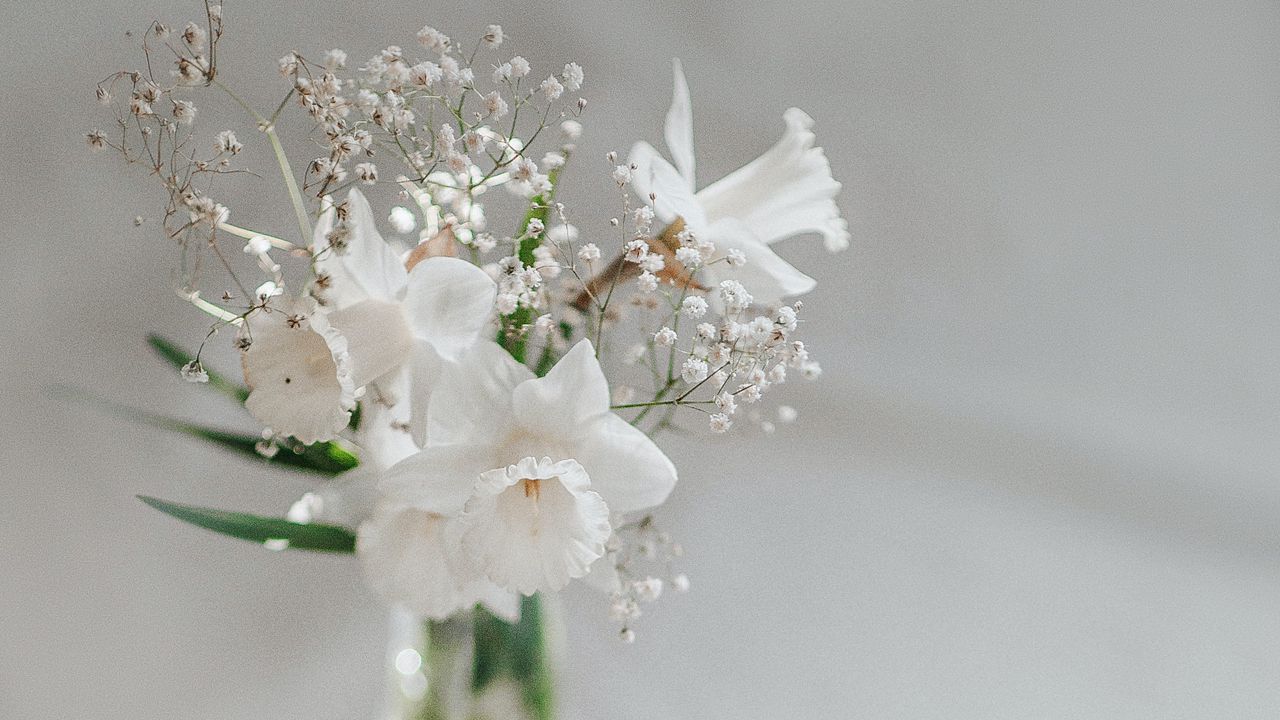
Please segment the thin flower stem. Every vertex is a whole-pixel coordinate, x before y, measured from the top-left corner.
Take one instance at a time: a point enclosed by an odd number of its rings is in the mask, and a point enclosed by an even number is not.
[[[714,404],[714,400],[694,401],[689,401],[677,399],[673,400],[658,401],[612,405],[610,409],[647,408],[662,406],[689,405],[699,405]]]
[[[298,246],[288,241],[272,236],[228,223],[224,222],[219,222],[218,228],[233,235],[246,239],[250,239],[259,236],[267,240],[273,247],[283,250],[292,250],[297,248]]]
[[[298,223],[303,245],[308,244],[312,235],[312,229],[305,205],[281,143],[274,127],[269,125],[265,131],[270,141],[290,196]]]
[[[300,231],[302,244],[309,244],[312,233],[309,216],[306,211],[304,202],[281,143],[272,121],[265,118],[250,105],[226,85],[217,79],[211,79],[210,82],[221,89],[246,111],[258,123],[259,127],[268,137],[292,202]]]

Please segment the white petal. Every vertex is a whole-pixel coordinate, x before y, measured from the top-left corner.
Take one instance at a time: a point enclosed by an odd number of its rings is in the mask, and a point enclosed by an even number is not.
[[[481,474],[496,464],[494,449],[486,444],[428,447],[391,467],[383,475],[378,489],[383,496],[399,505],[409,506],[445,516],[453,516],[461,512]]]
[[[372,514],[378,498],[377,486],[381,478],[381,471],[373,465],[363,464],[328,481],[312,494],[320,498],[310,521],[356,528]]]
[[[782,299],[808,293],[816,287],[816,281],[788,263],[762,242],[741,221],[725,218],[712,225],[705,236],[716,244],[718,258],[733,249],[741,251],[746,257],[746,264],[740,267],[731,267],[724,263],[718,263],[708,268],[717,281],[730,278],[740,281],[752,295],[756,304],[765,306],[776,303]]]
[[[632,148],[628,161],[636,166],[632,176],[632,186],[637,195],[646,203],[651,203],[658,218],[665,223],[673,222],[677,216],[682,217],[688,226],[696,231],[705,225],[705,214],[684,177],[648,143],[638,142]],[[652,201],[648,200],[651,193],[656,198]]]
[[[528,595],[538,591],[559,590],[572,579],[586,574],[591,564],[604,553],[604,544],[612,532],[607,504],[590,487],[590,480],[580,464],[572,460],[553,462],[549,459],[525,458],[515,465],[484,472],[460,520],[462,549],[481,572],[498,585]]]
[[[413,393],[410,399],[410,426],[414,443],[419,447],[425,447],[427,443],[431,400],[445,365],[431,344],[423,340],[415,340],[414,347],[411,351],[409,365]]]
[[[690,192],[695,188],[695,166],[692,127],[692,116],[690,94],[680,61],[673,59],[673,94],[672,103],[665,120],[665,141],[674,161]]]
[[[420,261],[410,274],[404,303],[414,334],[431,343],[443,358],[455,361],[487,329],[496,293],[496,283],[484,271],[468,262],[456,258],[436,257]]]
[[[334,221],[332,209],[326,211],[317,227],[312,249],[316,256],[316,272],[330,275],[330,287],[318,292],[334,308],[344,308],[366,299],[392,302],[397,300],[405,285],[407,274],[396,253],[378,233],[373,213],[368,202],[357,189],[351,189],[347,201],[347,219],[351,232],[346,251],[341,254],[328,250],[328,243],[320,229],[331,230]]]
[[[534,433],[550,437],[575,437],[583,424],[609,411],[610,402],[608,385],[602,370],[594,355],[594,349],[590,341],[583,339],[561,358],[544,377],[525,381],[515,388],[512,403],[513,413],[517,423]]]
[[[355,395],[345,338],[328,325],[322,313],[312,312],[304,303],[282,304],[270,311],[258,310],[247,317],[240,335],[251,343],[241,354],[246,383],[251,390],[245,406],[256,419],[279,434],[290,435],[305,443],[332,439],[348,424],[351,410],[355,407]]]
[[[367,394],[363,405],[357,438],[362,466],[380,469],[386,469],[418,451],[412,436],[406,429],[410,424],[410,419],[409,369],[407,366],[378,381],[375,391]]]
[[[664,502],[676,484],[677,478],[676,468],[662,451],[644,433],[613,413],[605,413],[587,426],[572,448],[575,457],[582,465],[591,478],[592,485],[614,512],[631,512],[655,506]]]
[[[469,571],[456,563],[458,549],[449,541],[451,519],[414,507],[382,503],[359,529],[356,549],[370,587],[387,600],[403,606],[422,618],[442,619],[475,603],[476,599],[466,587],[475,581]]]
[[[495,342],[483,341],[478,343],[456,363],[441,362],[432,390],[429,407],[426,412],[426,444],[439,445],[458,443],[472,443],[488,438],[501,438],[512,423],[512,395],[517,386],[533,377],[532,371],[517,362]],[[495,467],[489,464],[483,470]]]
[[[814,146],[813,120],[801,110],[793,108],[784,113],[787,129],[777,144],[754,161],[700,191],[696,196],[711,223],[723,218],[735,218],[744,222],[767,244],[801,233],[820,233],[828,250],[837,251],[847,247],[849,240],[847,225],[833,199],[842,186],[832,178],[829,164],[822,149]]]
[[[413,338],[400,304],[374,300],[365,300],[328,314],[329,323],[346,338],[348,351],[352,361],[352,376],[355,386],[359,388],[395,370],[407,361],[413,344]]]

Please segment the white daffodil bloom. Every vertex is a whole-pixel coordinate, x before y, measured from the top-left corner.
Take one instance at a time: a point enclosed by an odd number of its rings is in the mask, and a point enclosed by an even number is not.
[[[251,391],[245,404],[250,413],[264,425],[308,443],[330,439],[347,424],[356,403],[356,387],[353,380],[346,338],[332,328],[323,314],[307,299],[288,300],[249,315],[240,331],[241,343],[248,343],[241,355],[245,379]]]
[[[482,270],[464,261],[446,257],[426,258],[407,270],[397,254],[378,234],[369,204],[356,189],[348,195],[346,221],[336,232],[340,242],[333,242],[335,211],[331,206],[318,221],[313,248],[317,278],[312,294],[318,299],[303,311],[299,300],[283,309],[258,310],[247,317],[242,333],[248,344],[243,356],[245,378],[252,391],[246,406],[257,419],[278,433],[292,435],[307,443],[334,438],[346,425],[356,398],[366,386],[376,383],[389,396],[393,387],[404,387],[411,372],[415,389],[413,414],[424,417],[431,383],[442,364],[454,360],[478,339],[487,325],[497,286]],[[400,398],[387,397],[382,399],[392,405]]]
[[[463,552],[497,585],[530,595],[540,589],[558,589],[574,578],[585,576],[593,562],[604,554],[604,545],[612,532],[607,505],[598,493],[590,489],[591,481],[583,467],[575,459],[552,462],[550,458],[525,457],[513,465],[483,472],[461,518]]]
[[[681,217],[687,229],[700,240],[713,242],[717,250],[711,260],[721,260],[737,249],[747,260],[740,268],[716,261],[705,269],[712,288],[724,279],[736,279],[748,287],[758,303],[767,304],[811,291],[817,283],[778,256],[769,246],[777,241],[803,233],[820,233],[827,249],[835,253],[849,246],[847,225],[833,199],[842,185],[832,178],[829,164],[822,149],[814,146],[813,119],[794,107],[784,113],[786,129],[778,143],[754,161],[696,192],[691,105],[688,88],[679,61],[675,61],[673,102],[665,121],[665,140],[676,164],[669,163],[649,144],[641,141],[631,148],[632,186],[663,222],[670,223]]]
[[[588,340],[573,347],[544,378],[539,378],[493,343],[479,343],[459,362],[444,368],[428,413],[427,447],[389,469],[380,488],[385,502],[395,503],[400,512],[377,513],[362,531],[359,548],[374,586],[387,596],[418,607],[442,605],[459,585],[457,573],[492,579],[507,589],[525,593],[562,588],[571,578],[584,576],[593,562],[603,555],[611,529],[609,514],[631,512],[658,505],[666,499],[677,479],[675,467],[648,437],[609,410],[609,388]],[[443,579],[442,564],[427,557],[453,538],[457,544],[448,568],[454,582],[441,590],[407,573],[398,576],[379,549],[393,545],[403,562],[421,561]],[[440,517],[453,529],[430,535],[418,524],[426,517]],[[402,514],[415,519],[412,532],[404,529]]]
[[[512,621],[519,618],[519,597],[475,574],[458,550],[454,518],[461,508],[466,496],[432,493],[435,487],[422,486],[413,504],[404,504],[401,499],[384,499],[375,509],[370,519],[361,524],[358,533],[357,548],[369,586],[383,597],[421,617],[442,619],[480,603],[499,616]]]

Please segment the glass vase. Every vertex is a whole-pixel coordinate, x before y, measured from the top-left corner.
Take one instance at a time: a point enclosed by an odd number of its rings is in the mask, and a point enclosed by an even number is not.
[[[551,636],[560,626],[554,621],[555,609],[540,596],[522,597],[520,620],[511,624],[480,607],[443,621],[420,621],[401,611],[393,613],[390,643],[387,650],[388,710],[383,716],[389,720],[553,720]]]

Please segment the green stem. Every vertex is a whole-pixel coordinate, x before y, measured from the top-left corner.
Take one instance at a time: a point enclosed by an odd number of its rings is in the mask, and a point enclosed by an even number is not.
[[[302,238],[302,245],[309,245],[311,241],[312,231],[309,219],[302,196],[298,187],[282,145],[273,125],[267,125],[265,132],[269,139],[291,199]]]
[[[288,95],[270,120],[264,117],[229,87],[220,81],[213,78],[210,83],[221,89],[248,113],[257,123],[259,127],[268,137],[292,202],[302,237],[302,246],[310,245],[312,232],[309,217],[306,211],[304,202],[274,125],[275,118],[288,100]]]

